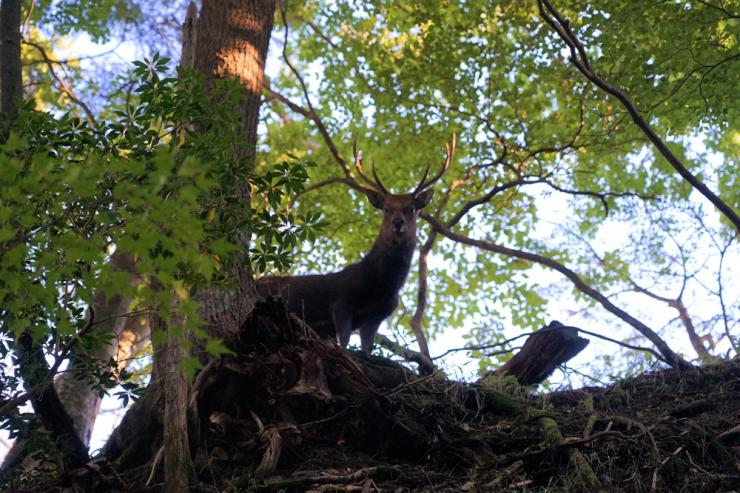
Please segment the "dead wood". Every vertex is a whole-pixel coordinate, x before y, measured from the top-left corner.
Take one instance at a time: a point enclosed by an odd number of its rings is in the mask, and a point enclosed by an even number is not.
[[[510,375],[514,376],[521,385],[532,385],[544,381],[559,366],[571,359],[580,352],[588,345],[589,341],[578,336],[578,330],[574,327],[567,327],[557,321],[553,321],[540,332],[534,334],[527,339],[520,351],[501,367],[494,371],[493,375],[502,377]]]

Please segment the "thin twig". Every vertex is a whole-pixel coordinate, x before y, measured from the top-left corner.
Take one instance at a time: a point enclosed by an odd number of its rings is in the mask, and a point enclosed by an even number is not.
[[[352,175],[346,161],[341,156],[322,120],[319,117],[313,106],[304,80],[300,73],[290,61],[287,52],[289,33],[289,25],[286,18],[287,4],[287,0],[279,2],[281,18],[284,25],[284,40],[282,54],[283,59],[300,84],[303,96],[308,106],[308,111],[303,115],[310,118],[316,125],[335,159],[346,177],[351,178]],[[285,102],[284,98],[278,98],[282,101]]]
[[[35,4],[35,0],[31,0],[28,10],[28,11],[22,23],[23,27],[22,32],[23,32],[25,36],[28,32],[28,28],[30,20],[31,17],[34,10]]]
[[[33,47],[39,51],[48,67],[49,71],[53,78],[57,81],[59,90],[68,97],[84,111],[92,127],[97,127],[97,123],[94,114],[88,105],[81,100],[76,96],[72,87],[63,79],[58,75],[54,67],[55,63],[48,55],[44,47],[32,41],[24,40],[23,43]]]
[[[663,362],[662,356],[653,349],[646,347],[633,345],[590,331],[578,327],[570,326],[558,326],[556,327],[546,327],[539,330],[520,334],[502,341],[483,345],[472,345],[449,349],[440,355],[432,357],[433,360],[442,358],[453,352],[464,351],[483,350],[506,345],[514,341],[522,338],[540,334],[547,332],[568,329],[575,329],[583,333],[618,345],[632,350],[648,352]]]

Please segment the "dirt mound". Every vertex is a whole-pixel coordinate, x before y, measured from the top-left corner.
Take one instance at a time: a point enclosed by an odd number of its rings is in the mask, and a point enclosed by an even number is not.
[[[433,376],[422,377],[388,360],[349,353],[321,338],[275,303],[259,305],[233,348],[236,354],[208,364],[193,384],[190,414],[189,439],[198,481],[192,491],[456,491],[699,491],[714,492],[740,489],[740,362],[679,371],[660,371],[620,382],[608,388],[595,388],[533,396],[525,389],[500,380],[474,385],[454,382]],[[154,388],[128,415],[107,446],[93,473],[85,473],[85,488],[90,491],[159,491],[161,487],[161,402]]]

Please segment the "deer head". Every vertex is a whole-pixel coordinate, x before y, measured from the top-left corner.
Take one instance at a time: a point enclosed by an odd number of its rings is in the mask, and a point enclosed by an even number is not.
[[[362,162],[355,142],[353,147],[355,168],[359,176],[368,186],[364,186],[355,182],[356,187],[363,191],[373,207],[383,212],[383,218],[376,243],[391,249],[414,247],[416,239],[416,219],[420,211],[430,203],[434,192],[432,187],[444,174],[448,169],[454,153],[456,142],[454,134],[451,144],[444,143],[446,156],[438,173],[429,180],[428,177],[430,168],[428,164],[420,182],[411,193],[401,194],[391,194],[382,183],[373,165],[372,168],[373,180],[365,174]]]

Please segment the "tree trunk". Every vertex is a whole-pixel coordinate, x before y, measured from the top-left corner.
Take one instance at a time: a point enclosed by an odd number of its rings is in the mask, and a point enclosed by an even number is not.
[[[242,156],[254,161],[257,140],[256,135],[262,90],[264,85],[264,69],[276,5],[275,0],[204,0],[196,28],[193,67],[198,70],[215,78],[237,78],[243,83],[246,98],[240,109],[242,114],[240,133],[246,138]],[[235,177],[240,187],[246,183],[246,176]]]
[[[526,341],[521,350],[502,366],[491,373],[498,377],[514,376],[521,385],[532,385],[540,383],[550,376],[556,368],[574,357],[584,349],[590,342],[586,339],[579,337],[577,327],[567,327],[557,321],[552,321],[548,326],[530,336]]]
[[[183,28],[182,66],[191,66],[213,78],[236,78],[243,82],[245,97],[240,109],[242,115],[238,131],[245,143],[234,150],[240,169],[249,169],[253,165],[257,140],[257,128],[262,87],[264,83],[264,68],[276,5],[275,1],[231,0],[225,1],[205,0],[196,21],[196,8],[191,3]],[[160,443],[164,465],[165,491],[186,491],[188,479],[193,472],[190,454],[190,434],[197,434],[197,430],[187,429],[188,384],[182,377],[178,364],[182,356],[176,340],[170,336],[164,350],[156,353],[151,392],[129,411],[106,445],[103,453],[122,467],[152,461],[150,479],[154,478],[159,462],[159,453],[154,453]],[[225,261],[225,267],[234,283],[231,290],[214,289],[199,291],[196,296],[210,336],[221,336],[228,341],[235,341],[244,322],[252,311],[256,297],[248,255],[250,239],[248,230],[244,228],[231,239],[241,246],[241,254]],[[223,186],[224,193],[235,198],[233,212],[249,211],[249,196],[248,177],[245,172]],[[163,329],[171,329],[176,320],[162,321],[155,318],[153,323]],[[191,122],[196,128],[199,122]]]
[[[195,46],[183,50],[183,61],[188,62],[191,55],[194,68],[214,78],[236,78],[243,83],[245,98],[241,106],[241,120],[239,130],[244,139],[244,145],[235,150],[236,158],[251,166],[255,159],[259,110],[264,82],[264,69],[276,5],[275,0],[204,0],[192,37],[186,34],[184,41],[191,39]],[[203,318],[208,321],[212,334],[232,339],[252,309],[256,297],[248,255],[250,240],[249,231],[241,230],[234,239],[241,247],[241,254],[232,259],[228,267],[235,284],[233,291],[211,290],[199,294]],[[249,189],[246,175],[236,176],[229,191],[246,211],[249,205]]]
[[[105,293],[100,292],[93,295],[93,308],[96,320],[100,321],[95,330],[110,333],[113,339],[97,351],[93,358],[100,361],[106,361],[112,358],[117,362],[119,370],[126,368],[131,358],[138,352],[149,337],[149,325],[146,317],[129,317],[132,300],[117,296],[107,300]],[[89,445],[90,438],[100,405],[101,398],[82,381],[76,379],[74,373],[64,373],[55,383],[63,403],[74,422],[76,430],[85,445]],[[123,252],[117,251],[111,256],[110,262],[115,271],[128,273],[134,286],[141,284],[142,280],[136,272],[133,259]]]
[[[250,165],[254,163],[261,91],[264,83],[264,67],[276,3],[268,1],[225,1],[205,0],[196,22],[194,6],[190,4],[183,28],[181,66],[191,66],[213,78],[237,78],[243,83],[245,95],[241,108],[241,119],[238,131],[245,144],[235,149],[235,160]],[[171,492],[184,491],[193,477],[187,422],[188,385],[179,367],[182,356],[178,341],[171,333],[176,320],[170,320],[166,328],[170,334],[165,349],[161,354],[165,397],[163,449],[165,491]],[[248,255],[250,239],[248,230],[241,229],[232,240],[241,246],[241,253],[226,261],[236,289],[229,291],[211,289],[198,294],[202,316],[208,323],[211,335],[233,339],[254,307],[255,293]],[[227,193],[237,198],[234,208],[238,220],[246,218],[240,211],[249,211],[249,189],[246,175],[235,176],[232,185],[223,184]]]
[[[156,314],[151,317],[152,331],[161,331],[167,334],[167,340],[156,350],[155,359],[157,366],[157,377],[161,379],[163,383],[161,390],[164,398],[163,431],[164,492],[169,493],[176,493],[188,491],[189,485],[195,476],[190,451],[187,429],[187,411],[188,383],[183,375],[181,367],[182,351],[179,340],[175,335],[175,326],[183,324],[183,320],[176,315],[169,321],[163,320]]]
[[[196,22],[194,18],[196,10],[192,3],[188,10],[188,18],[184,26],[181,65],[190,65],[215,78],[238,78],[245,86],[245,99],[241,107],[242,119],[239,131],[244,136],[245,146],[236,150],[238,158],[253,162],[255,155],[258,118],[264,77],[264,68],[275,9],[275,1],[224,1],[205,0]],[[240,231],[238,240],[244,252],[230,267],[236,289],[228,292],[212,290],[201,294],[202,314],[215,335],[235,334],[252,309],[255,297],[251,271],[246,253],[249,246],[249,235]],[[186,383],[177,369],[179,350],[170,338],[167,347],[167,356],[164,362],[164,392],[173,394],[165,397],[165,442],[168,436],[177,441],[184,425],[183,405],[187,395]],[[82,399],[84,403],[76,415],[80,433],[89,440],[89,433],[99,401],[95,399]],[[236,176],[234,182],[234,191],[237,197],[248,202],[249,198],[246,176]],[[168,434],[168,416],[183,418],[171,423],[170,429],[175,428],[174,432]],[[169,461],[180,462],[167,454],[165,458],[165,471]],[[180,443],[177,449],[188,449]]]
[[[22,99],[22,77],[20,43],[20,29],[22,0],[3,0],[0,4],[0,111],[4,113],[11,119],[15,117],[18,111],[17,101]]]

